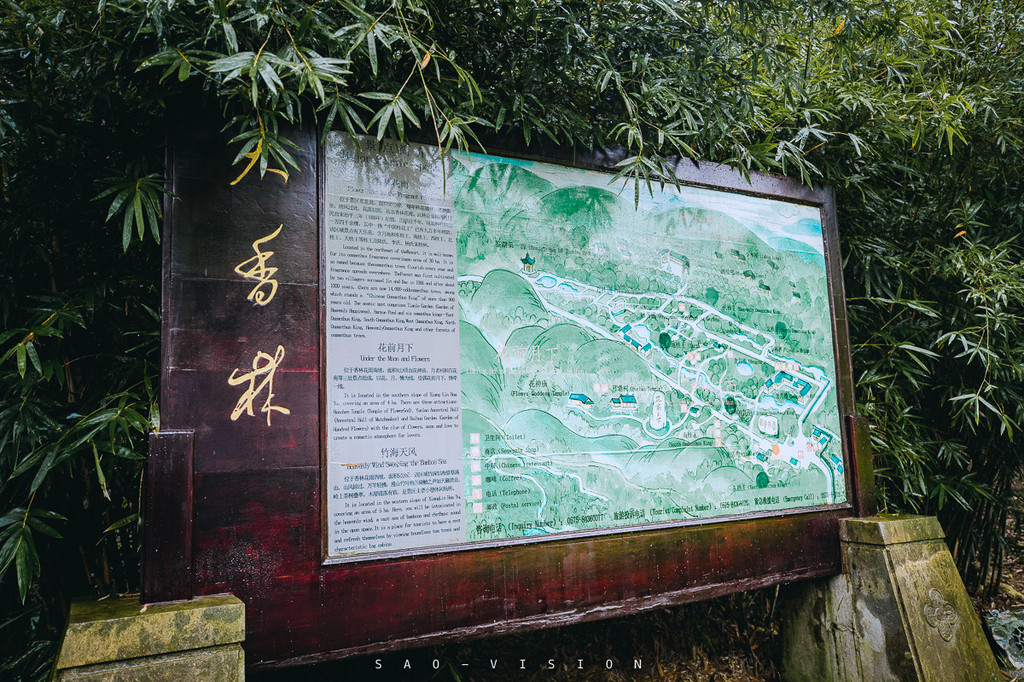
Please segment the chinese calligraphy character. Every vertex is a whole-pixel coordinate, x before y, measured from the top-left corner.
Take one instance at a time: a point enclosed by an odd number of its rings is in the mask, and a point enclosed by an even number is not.
[[[274,232],[253,242],[252,247],[256,255],[235,267],[234,271],[247,279],[254,280],[258,282],[246,298],[256,305],[264,306],[271,301],[276,293],[278,286],[277,280],[273,278],[279,268],[266,266],[267,260],[273,255],[274,251],[263,251],[261,246],[275,238],[282,231],[283,223]],[[269,284],[269,294],[262,289]]]
[[[413,344],[409,343],[389,343],[381,342],[378,347],[378,351],[382,353],[405,352],[407,351],[411,353],[413,350]]]
[[[253,359],[251,372],[235,376],[240,371],[236,368],[228,379],[229,385],[234,386],[248,382],[248,387],[239,399],[231,415],[231,420],[235,421],[244,412],[250,416],[254,416],[253,407],[253,400],[265,389],[267,394],[260,411],[267,415],[267,425],[271,426],[271,414],[276,411],[286,415],[290,413],[290,409],[272,404],[273,396],[273,382],[274,374],[285,354],[284,346],[278,345],[274,357],[259,350]],[[257,385],[257,380],[262,377],[261,381]]]

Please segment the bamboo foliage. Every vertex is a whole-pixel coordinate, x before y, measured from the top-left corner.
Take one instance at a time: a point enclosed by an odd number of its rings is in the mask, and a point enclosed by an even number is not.
[[[973,590],[996,587],[1021,457],[1024,185],[1024,68],[1021,0],[748,0],[738,3],[659,0],[340,0],[328,3],[272,0],[0,0],[0,244],[6,260],[0,278],[0,596],[6,614],[4,666],[24,677],[44,670],[66,597],[81,593],[107,594],[136,588],[140,475],[146,432],[158,423],[156,374],[158,226],[167,192],[163,164],[163,118],[180,102],[217,109],[224,116],[224,141],[235,153],[234,179],[297,172],[287,131],[296,124],[388,137],[426,136],[447,151],[496,135],[588,148],[616,145],[627,151],[616,183],[630,183],[634,196],[668,177],[679,159],[709,160],[837,188],[859,408],[870,419],[884,509],[939,514],[964,578]]]

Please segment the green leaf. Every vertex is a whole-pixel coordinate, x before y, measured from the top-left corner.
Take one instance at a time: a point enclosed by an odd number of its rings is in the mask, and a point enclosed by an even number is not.
[[[160,419],[159,400],[154,400],[150,402],[149,424],[152,429],[156,431],[160,430]]]
[[[61,539],[62,537],[59,533],[50,526],[39,519],[35,513],[31,513],[26,520],[27,525],[44,534],[56,539]]]
[[[57,446],[49,447],[47,453],[40,466],[30,486],[30,493],[34,493],[42,484],[45,480],[50,471],[54,461],[57,457],[58,451]]]
[[[36,370],[42,377],[43,373],[43,368],[35,346],[35,342],[29,342],[25,344],[28,358]]]
[[[223,21],[221,24],[227,46],[230,52],[237,52],[238,48],[238,44],[236,32],[231,23],[227,21]]]
[[[99,482],[103,496],[109,501],[111,500],[110,492],[107,486],[107,482],[100,462],[100,458],[96,444],[93,441],[92,445],[92,449],[94,456],[94,462],[96,470],[98,482]]]
[[[40,566],[32,534],[29,528],[24,527],[20,533],[21,539],[16,551],[17,578],[19,594],[23,605],[26,599],[29,587],[39,573]]]
[[[941,356],[934,352],[909,343],[898,344],[900,348],[920,354],[935,358],[939,358]]]
[[[372,29],[366,33],[366,39],[367,51],[372,74],[376,77],[378,68],[378,61],[376,47],[376,40]]]
[[[133,198],[133,213],[134,221],[138,235],[140,239],[144,236],[144,223],[141,197],[137,190]]]
[[[3,540],[3,544],[0,548],[0,575],[3,575],[8,567],[14,562],[18,549],[22,540],[21,533],[21,520],[19,517],[17,525],[11,526],[6,529],[4,533],[0,533],[0,540]]]
[[[116,521],[102,531],[106,533],[116,530],[138,521],[139,517],[139,513],[132,513]]]
[[[44,458],[49,449],[46,447],[29,452],[22,460],[21,459],[8,477],[9,480],[19,477],[35,466],[38,462]]]

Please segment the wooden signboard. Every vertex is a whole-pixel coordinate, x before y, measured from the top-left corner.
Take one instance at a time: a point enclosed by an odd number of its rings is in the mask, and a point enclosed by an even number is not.
[[[838,519],[873,511],[865,431],[853,414],[852,380],[832,193],[767,176],[744,178],[725,167],[680,163],[676,185],[640,189],[610,182],[615,153],[568,156],[557,150],[441,156],[433,146],[384,142],[296,129],[298,172],[239,180],[215,126],[182,119],[170,136],[168,165],[176,198],[165,206],[161,427],[151,443],[143,599],[162,601],[230,591],[247,603],[247,662],[268,667],[619,615],[839,571]]]

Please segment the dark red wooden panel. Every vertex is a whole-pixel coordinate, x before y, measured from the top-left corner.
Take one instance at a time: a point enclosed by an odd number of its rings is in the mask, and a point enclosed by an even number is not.
[[[294,129],[282,131],[301,146],[292,152],[299,169],[288,168],[289,180],[269,171],[261,180],[256,167],[234,186],[230,184],[240,173],[244,165],[231,166],[234,152],[226,146],[231,134],[218,132],[220,125],[202,110],[186,113],[174,121],[169,165],[172,169],[173,193],[173,240],[166,252],[172,268],[171,277],[188,277],[240,279],[233,271],[234,267],[254,255],[252,244],[283,225],[282,233],[262,247],[275,253],[267,264],[278,268],[277,279],[283,283],[315,284],[318,280],[318,268],[312,267],[318,247],[316,148],[314,133],[310,130]]]
[[[245,300],[254,285],[250,282],[179,278],[172,285],[176,305],[169,315],[168,366],[175,369],[220,369],[240,360],[239,354],[257,348],[272,354],[278,343],[287,349],[282,367],[290,370],[319,371],[319,329],[308,322],[319,315],[319,290],[313,285],[279,285],[270,305],[257,306]],[[247,308],[243,317],[239,315],[238,308]]]
[[[145,531],[143,564],[145,568],[141,587],[143,603],[189,599],[193,594],[192,570],[193,470],[193,433],[189,431],[163,431],[150,434],[146,479]]]
[[[262,249],[275,252],[267,264],[278,268],[277,279],[282,282],[317,283],[318,269],[309,267],[309,254],[315,254],[318,246],[315,205],[316,189],[305,181],[315,177],[310,169],[286,182],[275,175],[268,175],[262,187],[253,187],[249,184],[232,187],[203,179],[183,178],[175,181],[175,193],[179,197],[177,214],[180,231],[172,255],[178,274],[195,277],[240,278],[233,271],[235,266],[255,255],[252,242],[265,238],[281,227],[281,233],[263,244]]]
[[[876,492],[873,476],[873,457],[868,420],[864,417],[851,415],[847,417],[846,425],[849,439],[853,445],[852,474],[856,481],[854,489],[857,493],[855,500],[855,509],[857,516],[870,516],[875,514],[877,509]]]
[[[262,641],[253,633],[249,633],[249,651],[261,657],[248,662],[256,667],[270,667],[288,659],[311,660],[368,651],[398,648],[448,639],[471,637],[622,615],[781,582],[837,573],[839,569],[838,519],[850,512],[834,511],[790,516],[770,521],[771,531],[767,532],[763,519],[714,524],[688,529],[669,529],[587,539],[426,556],[408,560],[327,567],[322,571],[323,592],[319,611],[308,614],[320,619],[319,652],[279,654],[280,643]],[[338,609],[344,609],[349,625],[338,621]]]
[[[299,570],[312,573],[319,565],[319,524],[317,511],[319,496],[318,486],[319,474],[317,467],[293,467],[232,472],[196,473],[194,516],[194,564],[197,585],[212,586],[227,580],[241,581],[257,592],[263,589],[271,578],[287,577]]]
[[[243,414],[233,421],[229,418],[245,386],[229,386],[227,380],[231,372],[222,370],[184,371],[177,370],[168,373],[173,389],[169,391],[164,408],[174,414],[178,422],[192,424],[195,432],[195,469],[197,473],[259,469],[319,466],[319,427],[318,374],[305,371],[278,370],[273,383],[274,397],[272,404],[288,408],[290,414],[272,413],[270,427],[260,408],[265,394],[261,394],[254,402],[254,416]],[[251,361],[251,356],[239,355],[235,367],[245,369]]]
[[[284,656],[289,652],[314,646],[318,636],[320,527],[319,522],[319,467],[281,468],[196,475],[194,549],[195,580],[198,594],[233,593],[247,604],[247,650],[266,650],[265,656]]]

